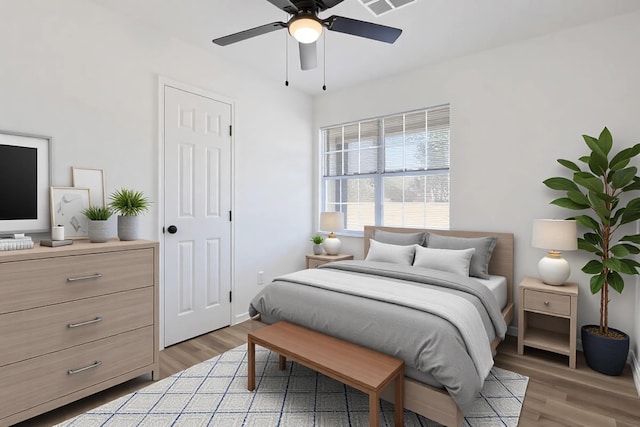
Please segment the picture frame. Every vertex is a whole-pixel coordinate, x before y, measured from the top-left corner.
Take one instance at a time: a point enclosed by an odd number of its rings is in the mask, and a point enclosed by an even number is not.
[[[2,186],[0,190],[0,234],[10,234],[19,232],[38,233],[50,231],[50,201],[49,189],[51,184],[52,168],[52,137],[12,131],[0,130],[0,182]],[[20,200],[22,207],[15,210],[17,203],[7,203],[6,200]]]
[[[105,207],[107,204],[105,186],[105,175],[103,169],[95,168],[86,168],[72,167],[72,183],[73,187],[86,188],[90,188],[90,205],[92,206]]]
[[[90,206],[90,188],[68,187],[56,187],[52,186],[50,189],[51,209],[51,225],[64,225],[64,233],[65,239],[81,239],[88,238],[88,218],[81,212]]]

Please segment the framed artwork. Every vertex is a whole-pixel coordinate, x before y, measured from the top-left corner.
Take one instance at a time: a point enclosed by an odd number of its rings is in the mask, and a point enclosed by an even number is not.
[[[73,187],[90,188],[90,202],[91,206],[95,206],[102,207],[106,206],[106,197],[105,188],[104,169],[96,169],[72,167],[72,183]]]
[[[90,206],[90,188],[66,187],[51,187],[51,213],[52,225],[60,225],[64,226],[64,231],[65,239],[75,239],[88,238],[88,218],[81,212]]]
[[[47,136],[41,136],[30,134],[0,130],[0,234],[22,232],[37,233],[50,231],[50,211],[49,190],[51,183],[51,152],[52,138]]]

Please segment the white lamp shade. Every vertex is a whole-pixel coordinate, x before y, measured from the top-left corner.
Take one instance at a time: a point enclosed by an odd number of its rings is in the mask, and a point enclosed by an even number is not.
[[[341,212],[322,212],[320,216],[320,229],[323,230],[332,232],[344,230],[344,214]]]
[[[575,220],[538,219],[533,222],[532,242],[532,246],[537,248],[560,251],[567,250],[577,250],[577,225]]]

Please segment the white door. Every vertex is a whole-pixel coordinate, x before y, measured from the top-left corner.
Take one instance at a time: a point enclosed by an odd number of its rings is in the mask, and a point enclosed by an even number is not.
[[[165,329],[165,342],[166,346],[230,325],[231,257],[231,105],[214,99],[164,85],[165,104],[164,109],[164,186],[165,196],[164,217]]]

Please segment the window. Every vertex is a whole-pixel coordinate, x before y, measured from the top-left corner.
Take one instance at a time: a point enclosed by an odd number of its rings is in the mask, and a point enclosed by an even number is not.
[[[449,219],[450,109],[448,104],[419,111],[414,111],[321,129],[322,147],[322,211],[341,211],[345,213],[345,227],[347,231],[363,231],[365,225],[378,225],[406,227],[449,229]]]

